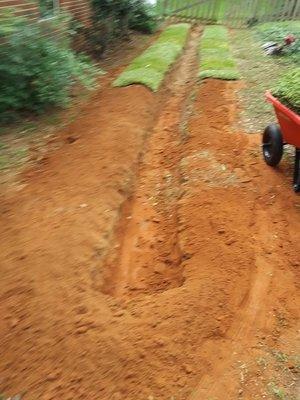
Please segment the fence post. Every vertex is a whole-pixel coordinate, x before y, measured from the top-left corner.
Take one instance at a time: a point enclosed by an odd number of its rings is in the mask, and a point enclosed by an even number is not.
[[[295,3],[293,12],[292,17],[292,19],[296,19],[298,15],[300,3],[300,0],[296,0]]]
[[[259,1],[260,0],[254,0],[253,7],[253,19],[256,19],[258,17]]]
[[[296,0],[289,0],[287,3],[286,14],[286,18],[287,20],[291,19],[292,16],[294,11],[295,1]]]
[[[168,2],[168,0],[163,0],[162,3],[162,15],[165,16],[166,16],[167,12]]]

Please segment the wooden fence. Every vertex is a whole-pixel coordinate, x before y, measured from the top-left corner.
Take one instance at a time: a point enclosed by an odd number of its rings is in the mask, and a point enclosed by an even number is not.
[[[184,19],[198,20],[205,23],[222,23],[234,27],[240,27],[250,25],[259,22],[265,22],[277,20],[281,21],[288,20],[296,20],[300,18],[300,0],[158,0],[158,10],[161,15],[165,17],[173,17],[177,19]]]

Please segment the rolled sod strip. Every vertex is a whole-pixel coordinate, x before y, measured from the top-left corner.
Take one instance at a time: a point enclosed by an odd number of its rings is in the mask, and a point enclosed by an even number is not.
[[[135,59],[113,83],[113,86],[127,86],[133,84],[141,84],[147,86],[153,91],[157,91],[161,84],[167,72],[182,52],[185,45],[190,28],[190,24],[181,23],[179,24],[171,25],[163,31],[156,42],[152,45],[143,53]]]
[[[199,51],[200,67],[199,76],[201,79],[208,78],[214,78],[226,80],[236,80],[240,78],[235,61],[232,56],[229,44],[228,29],[222,26],[209,26],[205,28],[199,46]]]

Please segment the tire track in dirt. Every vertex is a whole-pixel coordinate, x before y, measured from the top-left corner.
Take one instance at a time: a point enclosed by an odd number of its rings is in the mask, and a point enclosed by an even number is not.
[[[255,242],[258,244],[255,249],[254,270],[252,274],[249,290],[246,293],[234,318],[233,324],[226,333],[227,341],[218,347],[218,351],[222,356],[222,361],[215,364],[209,375],[204,375],[201,379],[198,387],[191,397],[191,400],[196,400],[201,399],[205,396],[209,396],[215,399],[222,399],[226,400],[238,398],[240,383],[238,379],[232,379],[232,367],[237,364],[239,360],[243,359],[245,353],[248,349],[257,344],[257,333],[271,327],[272,331],[273,318],[272,314],[268,316],[269,304],[266,300],[270,287],[273,273],[276,265],[268,259],[265,252],[268,248],[270,239],[273,239],[272,226],[268,213],[257,209],[255,217],[258,232],[255,236]]]
[[[188,182],[199,182],[197,187],[187,184],[188,188],[197,198],[193,196],[195,208],[199,204],[206,204],[206,217],[210,219],[215,211],[219,218],[212,223],[214,230],[223,237],[223,241],[232,251],[231,255],[215,244],[219,257],[223,262],[229,278],[234,272],[225,266],[233,254],[233,262],[240,263],[241,271],[244,275],[244,281],[239,281],[239,288],[232,287],[231,294],[227,301],[234,304],[231,323],[226,317],[222,321],[227,327],[224,332],[223,340],[209,339],[204,341],[201,347],[207,352],[211,367],[201,378],[197,387],[189,398],[193,400],[211,399],[218,400],[237,400],[243,392],[237,366],[241,359],[248,356],[262,338],[266,336],[274,338],[274,328],[276,324],[274,310],[280,302],[276,295],[276,277],[287,261],[286,249],[290,244],[289,239],[286,244],[284,239],[287,223],[282,217],[282,204],[270,209],[270,200],[283,195],[280,191],[285,190],[286,185],[277,183],[275,192],[266,184],[270,179],[270,172],[252,153],[252,148],[245,135],[233,131],[235,104],[235,92],[238,88],[238,84],[221,82],[211,80],[203,84],[199,92],[195,107],[198,114],[191,123],[191,135],[188,147],[188,153],[183,161],[182,166]],[[184,235],[190,234],[197,225],[200,229],[206,225],[197,218]],[[214,245],[213,231],[211,231],[208,246],[202,254],[204,259],[206,251]],[[227,214],[227,223],[222,223],[222,214],[217,212],[218,204]],[[293,279],[285,279],[291,293],[295,293],[295,289]],[[215,269],[213,257],[210,257],[212,277]],[[219,98],[212,100],[211,92],[219,93]],[[186,214],[185,208],[186,198],[183,202],[182,213]],[[294,241],[293,253],[297,255],[297,246]],[[196,152],[195,148],[206,148]],[[296,310],[291,301],[291,308]],[[248,399],[253,399],[253,392]],[[259,148],[256,141],[255,148]],[[201,137],[196,136],[201,132]],[[220,203],[218,196],[222,199]]]
[[[197,50],[201,29],[197,27],[191,34],[188,44],[178,66],[173,74],[170,97],[162,109],[157,122],[148,140],[144,156],[142,161],[136,186],[136,191],[125,207],[126,211],[118,228],[117,241],[120,247],[119,251],[108,258],[105,268],[108,274],[103,285],[104,292],[117,297],[121,297],[130,293],[146,293],[157,292],[182,285],[184,281],[181,264],[182,260],[185,256],[181,251],[178,241],[178,228],[177,201],[180,194],[180,178],[178,170],[184,120],[183,115],[186,111],[190,93],[196,82],[197,70]]]

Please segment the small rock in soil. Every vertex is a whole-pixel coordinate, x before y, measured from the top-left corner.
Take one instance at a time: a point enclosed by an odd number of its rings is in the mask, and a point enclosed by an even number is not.
[[[71,144],[78,140],[78,137],[73,136],[69,136],[66,138],[66,142],[70,144]]]
[[[154,217],[153,219],[152,217],[152,222],[156,223],[160,223],[160,219],[156,217]]]
[[[84,326],[80,326],[80,327],[76,329],[76,333],[79,334],[83,334],[87,332],[88,328],[86,325]]]
[[[123,310],[119,310],[114,313],[114,317],[122,317],[125,313],[125,311]]]
[[[132,371],[130,371],[125,375],[125,379],[130,379],[135,377],[136,376],[134,372]]]
[[[75,308],[75,312],[78,314],[86,314],[88,311],[87,307],[83,305],[82,305],[80,306],[79,306]]]
[[[164,340],[162,339],[157,339],[154,341],[156,342],[154,343],[160,347],[164,346],[165,344]]]
[[[289,361],[288,368],[290,371],[291,369],[293,373],[294,371],[295,369],[295,373],[297,369],[295,365],[290,362]]]
[[[184,387],[186,383],[186,380],[182,378],[179,378],[177,382],[177,386],[182,387]]]
[[[192,254],[188,253],[184,253],[181,258],[183,262],[184,261],[192,258]]]
[[[192,367],[188,365],[184,364],[183,366],[183,370],[188,374],[191,374],[193,371]]]
[[[249,183],[253,180],[250,178],[243,178],[241,181],[241,183]]]
[[[292,259],[289,260],[291,265],[294,266],[299,266],[300,265],[300,261]]]
[[[147,289],[147,285],[145,283],[141,282],[139,283],[138,283],[134,286],[130,287],[129,291],[130,289],[130,291],[143,290]]]
[[[120,392],[117,392],[113,394],[111,398],[113,400],[121,400],[122,398],[122,396]]]
[[[139,351],[138,355],[140,359],[144,359],[145,357],[145,353],[141,351]]]
[[[18,324],[20,322],[18,318],[13,318],[10,322],[9,324],[10,328],[15,328]]]
[[[53,373],[48,374],[46,378],[48,382],[49,381],[54,381],[58,379],[60,375],[59,372],[51,372]]]
[[[229,246],[236,242],[237,241],[233,238],[229,239],[224,243]]]
[[[159,262],[161,263],[157,263],[154,267],[154,272],[158,274],[163,274],[165,272],[166,268],[166,267],[165,263]]]

